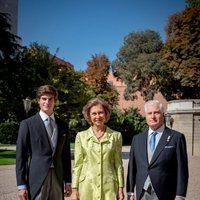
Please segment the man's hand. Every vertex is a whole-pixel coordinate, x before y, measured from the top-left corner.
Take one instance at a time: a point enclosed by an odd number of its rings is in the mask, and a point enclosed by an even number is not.
[[[185,200],[185,198],[183,197],[176,196],[175,200]]]
[[[72,192],[71,185],[66,184],[64,187],[64,195],[65,197],[69,197],[70,196]]]
[[[136,199],[134,195],[128,195],[128,196],[127,200],[136,200]]]
[[[28,195],[28,190],[24,189],[20,189],[19,191],[18,189],[18,195],[20,200],[29,200]]]

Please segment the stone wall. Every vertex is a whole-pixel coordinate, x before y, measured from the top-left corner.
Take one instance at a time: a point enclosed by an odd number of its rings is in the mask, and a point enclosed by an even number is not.
[[[188,154],[191,155],[200,155],[200,99],[192,99],[190,100],[181,100],[169,101],[168,103],[167,112],[171,117],[172,122],[172,126],[171,128],[180,132],[184,133],[184,134],[186,138]]]

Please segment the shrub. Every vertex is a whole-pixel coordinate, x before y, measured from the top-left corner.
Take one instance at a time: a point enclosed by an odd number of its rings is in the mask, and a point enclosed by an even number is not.
[[[14,122],[15,121],[9,122],[11,121],[4,121],[6,122],[0,123],[0,143],[5,144],[16,144],[17,137],[18,127],[18,123]]]

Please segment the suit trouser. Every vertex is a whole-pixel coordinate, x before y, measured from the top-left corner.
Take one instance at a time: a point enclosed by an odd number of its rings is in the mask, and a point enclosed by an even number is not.
[[[57,177],[53,168],[50,168],[47,176],[42,186],[40,193],[36,196],[35,200],[63,200],[64,198],[63,196],[64,192],[60,186],[58,182]]]
[[[140,200],[159,200],[152,186],[148,186],[150,187],[146,190],[143,189],[143,191],[141,195]]]

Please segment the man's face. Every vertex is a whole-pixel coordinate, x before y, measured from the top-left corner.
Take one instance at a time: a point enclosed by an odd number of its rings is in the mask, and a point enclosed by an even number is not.
[[[55,104],[55,100],[53,95],[49,94],[45,94],[43,95],[38,99],[38,103],[41,110],[42,111],[48,115],[50,116],[53,112]]]
[[[153,106],[148,106],[147,108],[146,117],[146,121],[148,125],[152,130],[156,130],[162,126],[164,122],[164,116],[160,109],[159,105],[151,105]]]

